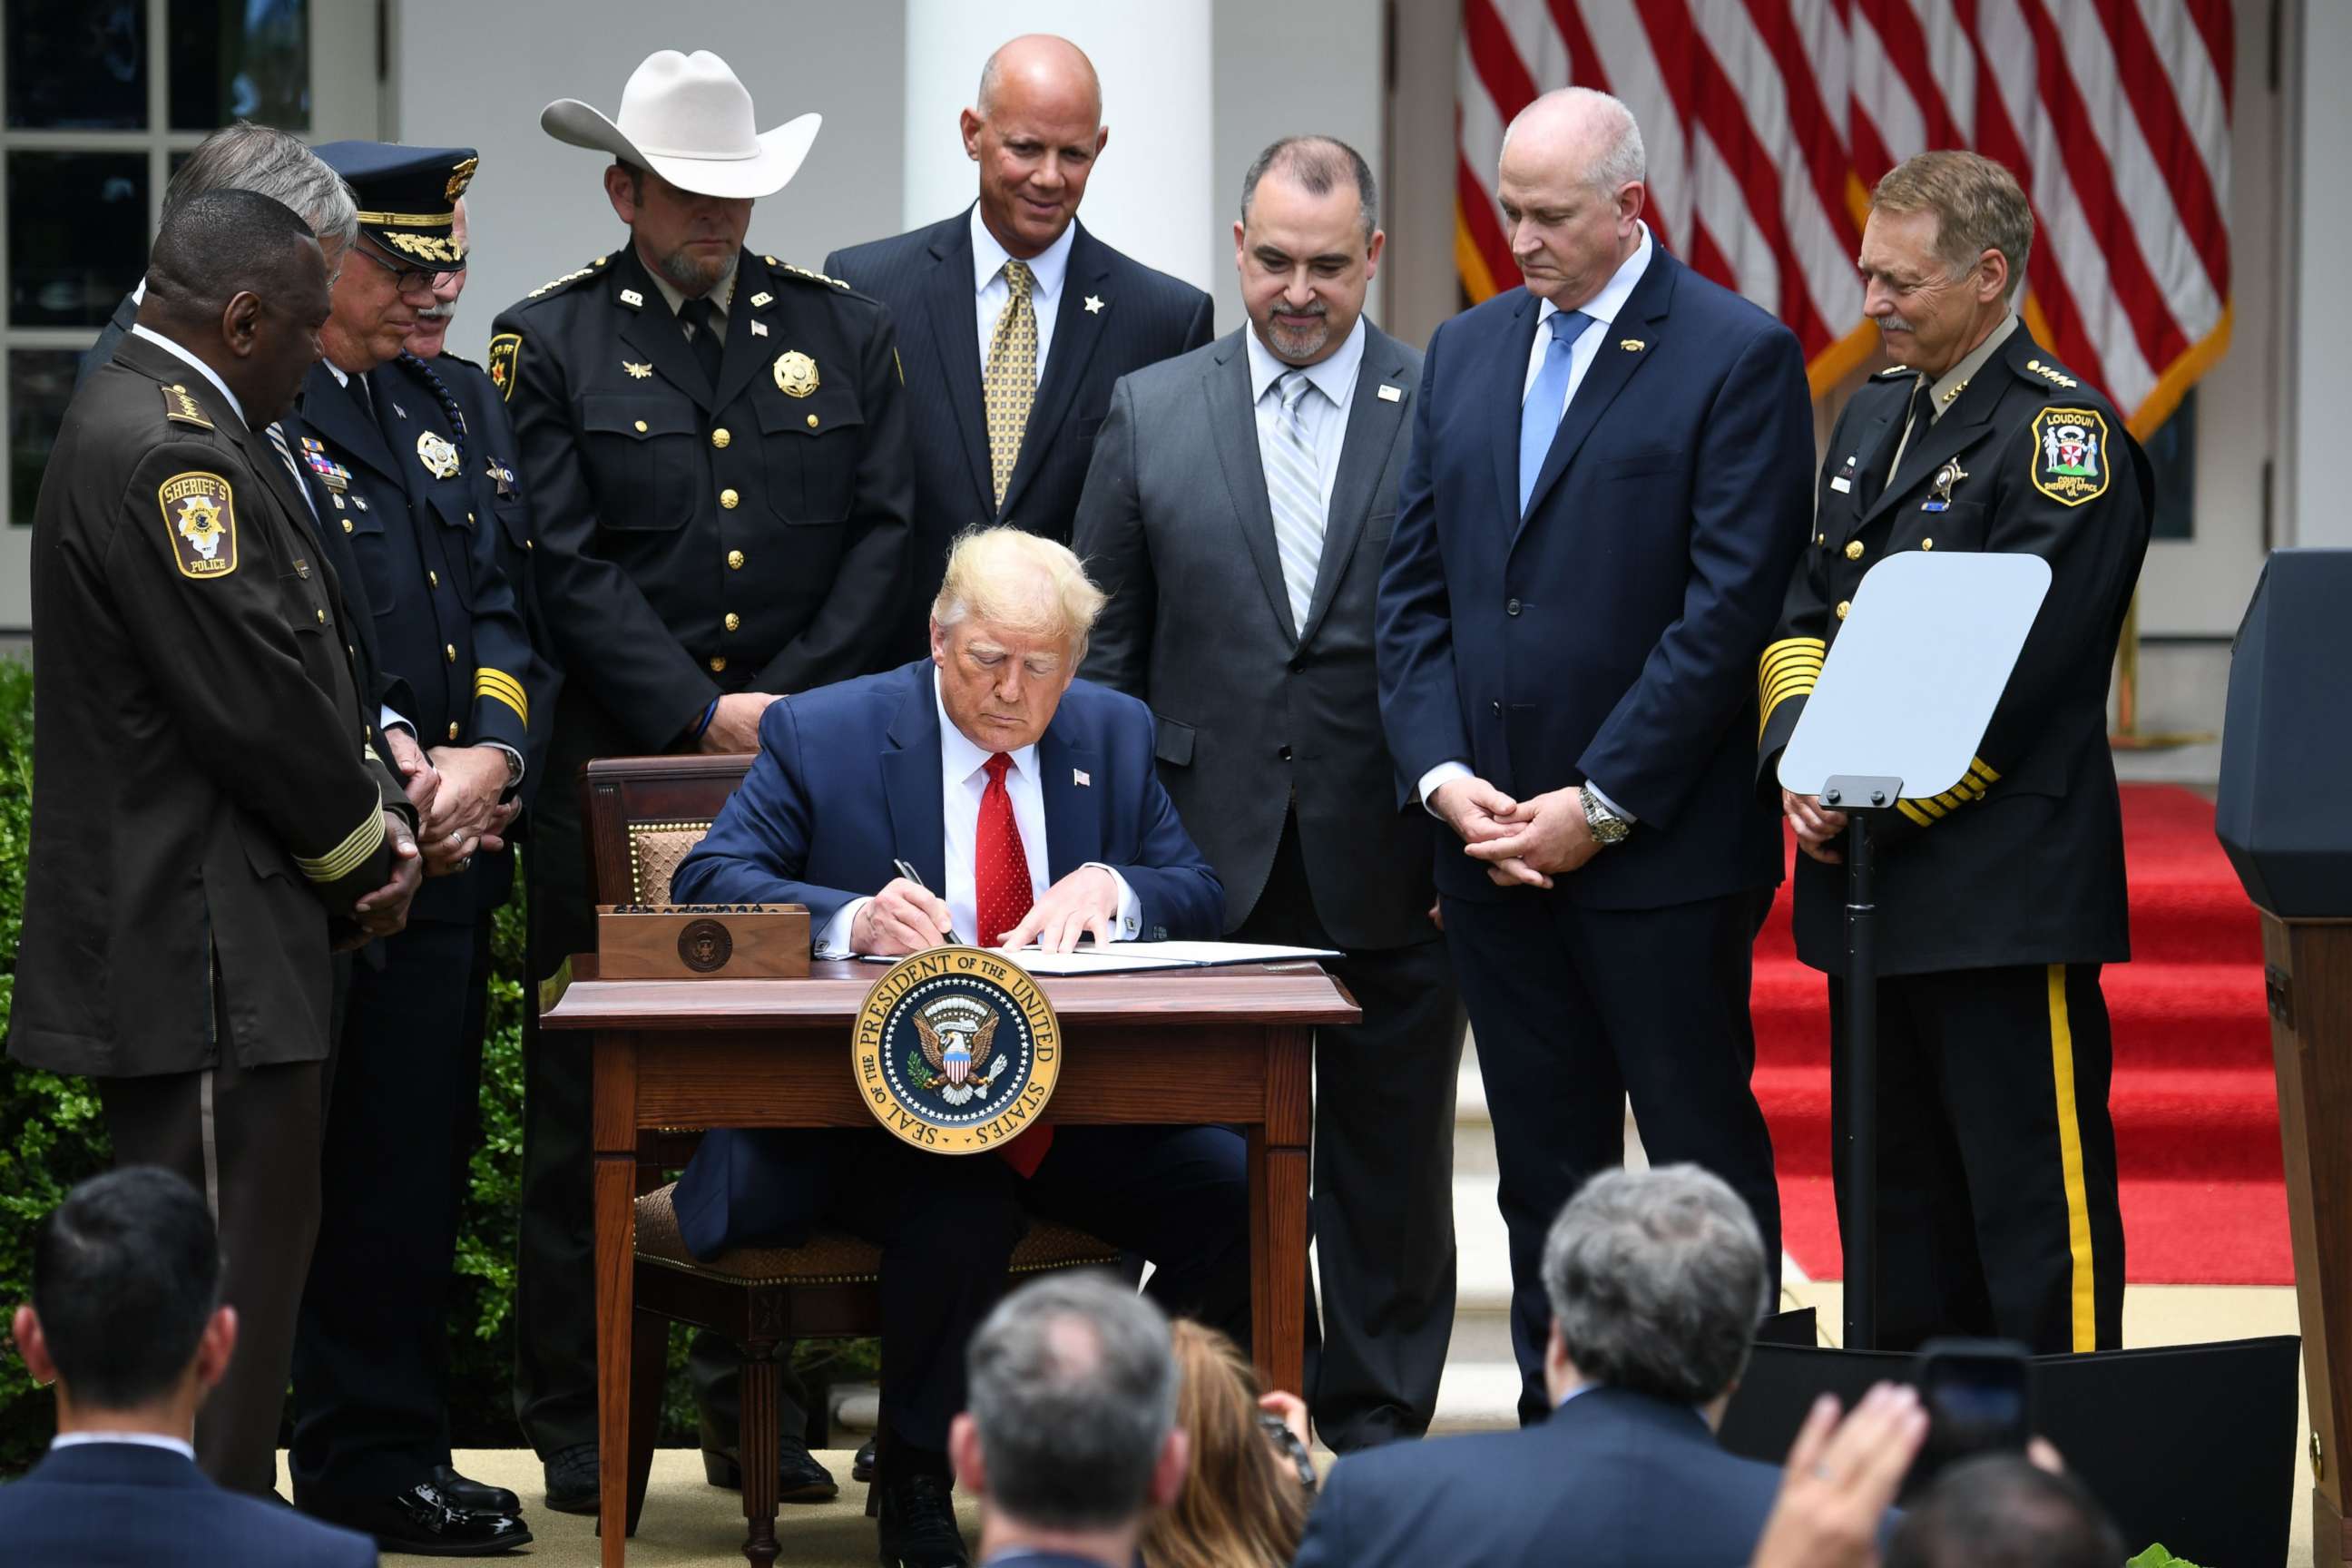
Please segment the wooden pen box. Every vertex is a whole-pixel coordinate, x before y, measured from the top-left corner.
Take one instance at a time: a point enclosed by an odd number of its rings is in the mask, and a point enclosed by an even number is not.
[[[600,905],[598,919],[599,974],[605,979],[705,978],[762,979],[806,977],[810,969],[810,921],[806,907],[795,904],[724,904],[717,905]]]

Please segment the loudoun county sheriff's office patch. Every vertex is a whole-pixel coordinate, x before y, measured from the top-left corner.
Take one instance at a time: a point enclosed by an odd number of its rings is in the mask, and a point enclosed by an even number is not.
[[[967,1154],[1000,1149],[1033,1123],[1046,1106],[1057,1079],[1063,1046],[1055,1016],[1034,980],[1019,966],[984,950],[958,946],[936,948],[906,958],[888,969],[869,991],[853,1029],[852,1063],[859,1092],[882,1126],[913,1146],[944,1154]]]
[[[236,571],[237,551],[231,487],[220,475],[197,470],[173,476],[159,487],[159,502],[179,570],[186,577],[202,580],[224,577]]]
[[[2035,489],[2068,507],[2079,506],[2098,498],[2108,489],[2111,472],[2107,426],[2101,412],[2095,408],[2052,406],[2042,410],[2035,418],[2032,479]]]

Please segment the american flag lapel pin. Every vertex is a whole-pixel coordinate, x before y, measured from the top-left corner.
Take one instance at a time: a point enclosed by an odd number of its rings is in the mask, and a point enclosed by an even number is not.
[[[1090,787],[1090,774],[1086,771],[1073,768],[1073,783],[1075,787]]]

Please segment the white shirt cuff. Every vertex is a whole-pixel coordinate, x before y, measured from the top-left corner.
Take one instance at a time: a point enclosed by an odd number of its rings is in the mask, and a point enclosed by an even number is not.
[[[396,727],[407,729],[414,738],[416,730],[410,721],[388,706],[382,706],[380,710],[378,730],[388,731]]]
[[[1433,803],[1434,794],[1444,784],[1455,780],[1475,776],[1466,764],[1459,761],[1447,761],[1435,765],[1422,776],[1418,787],[1418,797],[1424,809],[1433,816],[1439,816]]]
[[[1119,902],[1113,924],[1113,941],[1134,941],[1140,933],[1140,900],[1123,876],[1114,868],[1099,862],[1089,862],[1086,865],[1097,867],[1110,875],[1118,887]]]
[[[1587,778],[1585,784],[1603,807],[1630,825],[1637,824],[1638,820],[1633,815],[1622,807],[1594,781]]]
[[[873,900],[868,897],[859,897],[845,903],[818,933],[814,943],[814,956],[819,959],[837,959],[856,956],[852,939],[856,920],[865,906]]]

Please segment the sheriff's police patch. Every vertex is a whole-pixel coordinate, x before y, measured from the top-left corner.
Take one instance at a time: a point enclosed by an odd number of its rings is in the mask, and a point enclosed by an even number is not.
[[[487,364],[488,374],[504,400],[510,402],[521,340],[519,334],[509,332],[495,334],[490,341]]]
[[[179,570],[186,577],[202,581],[224,576],[236,571],[237,551],[232,493],[228,483],[217,474],[198,471],[176,474],[159,487],[159,503]]]
[[[852,1060],[859,1092],[881,1124],[909,1144],[935,1152],[964,1155],[1002,1148],[1033,1123],[1047,1103],[1058,1075],[1062,1047],[1055,1015],[1034,979],[1017,964],[985,950],[956,946],[931,949],[897,963],[870,988],[853,1030]]]
[[[2100,411],[2095,408],[2050,406],[2038,413],[2032,428],[2035,440],[2031,476],[2035,489],[2068,507],[2083,505],[2105,493],[2111,480],[2107,426]]]

